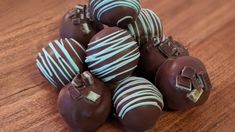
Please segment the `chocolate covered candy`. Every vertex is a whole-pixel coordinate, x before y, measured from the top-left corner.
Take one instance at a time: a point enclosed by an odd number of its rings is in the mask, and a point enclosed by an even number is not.
[[[110,112],[111,108],[111,93],[109,89],[100,81],[94,77],[88,72],[85,72],[80,75],[76,76],[71,83],[65,86],[61,91],[58,98],[58,108],[60,113],[73,132],[93,132],[97,130],[106,120]]]
[[[143,131],[151,129],[154,125],[159,117],[163,107],[163,102],[162,95],[156,87],[146,79],[137,77],[129,77],[125,79],[117,86],[117,87],[114,92],[113,98],[114,104],[114,108],[115,106],[117,116],[123,125],[126,131],[133,132],[143,132]]]
[[[75,76],[77,74],[79,74],[83,72],[85,68],[85,63],[84,65],[85,59],[85,50],[83,46],[79,44],[76,40],[72,39],[62,39],[60,40],[55,40],[54,42],[50,42],[48,47],[42,49],[42,50],[38,55],[36,62],[38,68],[43,76],[55,87],[59,90],[72,80]]]
[[[65,14],[60,27],[60,34],[62,38],[72,38],[76,40],[80,43],[84,45],[86,47],[90,40],[96,33],[102,29],[103,29],[103,25],[102,24],[95,21],[90,14],[89,11],[88,7],[85,5],[76,5],[76,6]]]
[[[121,80],[127,77],[132,75],[132,73],[137,66],[138,60],[140,55],[137,44],[129,33],[129,32],[119,28],[115,27],[109,27],[111,28],[106,28],[104,29],[93,37],[88,45],[88,49],[86,51],[87,56],[85,61],[88,65],[89,70],[90,69],[91,73],[95,75],[100,79],[105,82],[116,82]]]
[[[188,51],[183,45],[176,41],[171,37],[166,37],[165,40],[158,44],[157,40],[155,39],[154,39],[141,47],[140,48],[140,52],[141,54],[139,63],[137,69],[137,71],[139,75],[146,78],[152,82],[154,82],[155,75],[159,67],[169,58],[183,56],[187,56],[189,55]]]
[[[168,59],[165,63],[160,66],[159,70],[156,75],[155,83],[163,95],[164,99],[165,105],[168,109],[175,110],[183,110],[197,106],[202,104],[208,99],[210,92],[212,86],[204,64],[199,60],[193,57],[187,56],[182,56],[184,57],[180,57],[173,59]]]
[[[140,0],[89,0],[89,4],[91,8],[91,11],[95,18],[99,21],[109,26],[124,26],[128,24],[136,19],[141,9]]]
[[[158,16],[152,11],[148,9],[142,9],[139,16],[138,17],[135,21],[130,24],[127,25],[129,26],[125,29],[128,29],[132,35],[138,43],[139,45],[143,45],[150,41],[154,38],[156,38],[158,43],[163,39],[163,28],[160,20]]]

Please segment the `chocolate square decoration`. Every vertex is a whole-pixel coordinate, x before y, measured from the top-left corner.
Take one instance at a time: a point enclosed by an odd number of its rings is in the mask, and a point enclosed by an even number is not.
[[[181,74],[181,76],[191,79],[194,79],[196,71],[194,68],[187,66],[185,66],[182,71]]]
[[[160,47],[158,47],[161,52],[162,53],[167,57],[169,58],[173,56],[174,56],[174,55],[176,51],[173,45],[171,44],[165,43],[163,43],[158,46]]]
[[[70,86],[68,89],[71,97],[75,100],[79,100],[81,97],[81,93],[79,92],[80,91],[75,88],[76,87]]]
[[[212,85],[208,75],[206,72],[201,72],[197,74],[201,79],[204,85],[204,89],[207,90],[211,89],[212,87]]]
[[[196,103],[200,98],[203,92],[204,92],[203,89],[199,88],[200,89],[193,89],[188,95],[187,93],[187,98],[189,98],[192,102]]]
[[[197,77],[193,78],[195,79],[192,79],[193,88],[196,89],[200,88],[204,88],[204,85],[201,79]]]
[[[190,79],[180,76],[177,76],[176,79],[176,88],[178,88],[180,90],[188,92],[192,90],[192,84]]]

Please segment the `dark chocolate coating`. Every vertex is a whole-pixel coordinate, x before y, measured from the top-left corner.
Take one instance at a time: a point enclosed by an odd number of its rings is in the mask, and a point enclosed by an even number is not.
[[[163,105],[163,99],[161,94],[158,90],[152,83],[147,80],[143,78],[135,77],[130,77],[123,80],[114,91],[113,102],[114,100],[114,106],[116,110],[116,114],[122,124],[127,132],[143,132],[152,128],[155,124],[157,120],[160,116]]]
[[[92,38],[90,43],[88,45],[88,49],[86,50],[86,54],[87,56],[85,61],[87,64],[92,74],[93,74],[98,78],[105,82],[114,82],[114,83],[123,79],[129,76],[131,76],[134,70],[137,66],[138,61],[140,55],[138,47],[136,42],[129,33],[128,31],[115,27],[110,27],[104,29],[97,34]]]
[[[146,44],[140,47],[140,52],[141,54],[139,63],[137,68],[136,71],[138,75],[146,78],[152,82],[154,82],[156,72],[161,65],[162,64],[169,58],[183,56],[187,56],[189,55],[188,51],[183,45],[176,41],[171,37],[170,37],[168,38],[167,38],[162,42],[159,44],[155,44],[157,43],[153,40]]]
[[[197,106],[203,104],[208,99],[210,92],[212,86],[207,73],[206,69],[204,65],[201,61],[196,58],[188,56],[182,56],[184,57],[173,58],[169,59],[161,65],[156,75],[155,82],[155,84],[159,89],[163,95],[166,108],[170,109],[171,110],[183,110]],[[191,93],[195,93],[195,94],[197,98],[198,99],[194,100],[193,99],[188,97]],[[203,78],[199,78],[201,74]],[[202,91],[202,93],[198,94],[200,93],[197,91]],[[184,88],[182,88],[178,87],[180,86]]]
[[[63,39],[59,40],[54,40],[54,42],[50,42],[48,47],[42,49],[42,50],[38,55],[36,62],[37,66],[41,73],[45,78],[48,81],[55,87],[59,90],[71,81],[76,75],[76,74],[80,74],[86,69],[85,60],[85,50],[83,46],[79,44],[76,40],[72,39]]]
[[[106,120],[108,117],[110,113],[111,107],[111,92],[102,82],[97,79],[93,77],[93,83],[89,84],[89,80],[84,79],[83,80],[81,76],[77,76],[77,78],[75,78],[75,85],[71,83],[65,86],[61,91],[58,98],[58,105],[59,111],[62,116],[66,122],[69,126],[71,131],[76,132],[93,132],[97,130]],[[97,94],[101,97],[97,98],[92,98],[96,100],[89,100],[89,93]]]
[[[100,21],[102,23],[112,27],[113,26],[125,26],[131,22],[133,22],[137,17],[138,16],[141,9],[140,1],[138,0],[89,0],[89,5],[91,9],[92,14],[94,15],[96,19]]]
[[[76,6],[65,14],[62,20],[60,28],[60,34],[62,38],[73,38],[86,47],[92,37],[98,32],[103,29],[103,25],[95,20],[91,15],[90,16],[89,10],[86,5],[78,5]]]

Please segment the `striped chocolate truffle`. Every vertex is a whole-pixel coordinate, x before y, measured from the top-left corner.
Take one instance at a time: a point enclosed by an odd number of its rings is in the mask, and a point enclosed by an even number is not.
[[[128,28],[130,32],[135,39],[138,43],[140,45],[142,45],[148,42],[154,38],[156,38],[158,41],[159,43],[163,38],[163,28],[159,17],[152,11],[148,9],[142,9],[139,16],[138,17],[135,21],[130,24],[128,24]]]
[[[161,113],[164,104],[162,95],[159,91],[152,83],[147,80],[143,78],[137,77],[130,77],[125,79],[117,86],[117,87],[114,92],[113,98],[115,110],[118,117],[121,122],[126,130],[129,131],[144,131],[152,128],[156,122]]]
[[[88,45],[88,49],[86,51],[86,58],[85,62],[86,62],[91,73],[95,75],[100,79],[105,82],[116,82],[121,80],[129,76],[131,76],[134,70],[137,66],[138,60],[140,55],[138,47],[136,42],[129,33],[128,31],[115,27],[109,27],[111,28],[106,28],[104,29],[93,37]]]
[[[92,14],[94,15],[97,20],[109,26],[115,26],[126,25],[135,20],[139,14],[139,13],[141,9],[141,5],[140,0],[89,0],[89,6],[90,4]]]
[[[55,87],[59,90],[68,83],[74,78],[76,74],[79,74],[84,71],[85,67],[84,65],[85,57],[85,50],[83,46],[79,44],[76,40],[72,39],[69,39],[65,38],[67,39],[54,40],[54,42],[50,42],[48,47],[42,49],[42,50],[38,55],[37,59],[36,60],[36,64],[41,73],[45,78],[47,80]]]
[[[73,9],[69,10],[64,16],[61,23],[60,30],[60,36],[63,38],[72,38],[74,39],[86,47],[92,37],[98,32],[102,29],[103,29],[103,25],[100,23],[94,20],[91,15],[89,9],[86,5],[76,5]]]

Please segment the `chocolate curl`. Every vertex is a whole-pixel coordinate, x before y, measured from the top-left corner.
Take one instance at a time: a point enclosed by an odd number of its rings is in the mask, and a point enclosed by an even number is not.
[[[86,71],[82,73],[81,76],[83,81],[85,85],[86,86],[90,86],[94,84],[94,79],[90,72]]]

